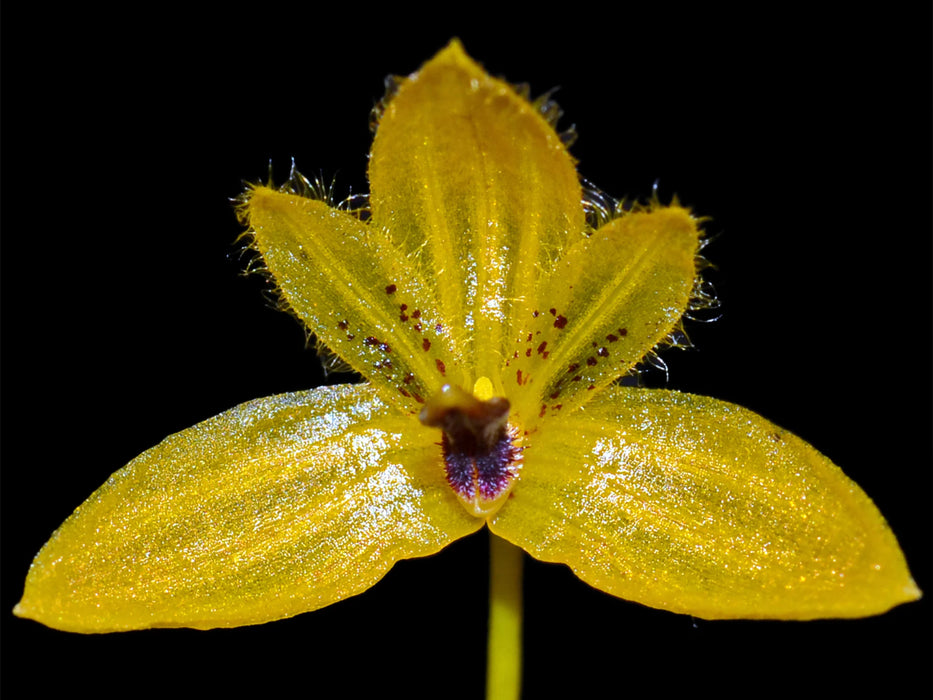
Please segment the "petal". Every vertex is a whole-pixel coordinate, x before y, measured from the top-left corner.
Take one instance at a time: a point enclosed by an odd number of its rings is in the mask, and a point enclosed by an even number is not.
[[[445,367],[455,365],[421,279],[379,229],[374,229],[347,212],[336,210],[327,203],[257,185],[247,193],[240,211],[250,227],[254,242],[288,304],[318,338],[355,370],[367,377],[383,398],[405,412],[416,413],[421,402],[445,383]]]
[[[400,559],[428,555],[481,526],[482,521],[467,516],[445,482],[436,435],[386,407],[370,386],[345,385],[251,401],[170,437],[117,472],[58,529],[33,562],[16,614],[71,632],[102,632],[153,627],[227,627],[266,622],[315,609],[367,590]]]
[[[517,414],[532,417],[571,411],[593,397],[600,389],[627,372],[678,325],[689,302],[696,277],[696,257],[700,243],[697,222],[686,209],[675,206],[628,213],[604,225],[589,237],[574,243],[535,292],[534,322],[519,353],[512,360],[508,377],[518,391],[508,390]]]
[[[560,138],[537,109],[506,83],[490,77],[464,53],[462,46],[455,40],[409,79],[403,81],[381,117],[373,147],[369,171],[373,222],[388,229],[402,253],[413,257],[422,276],[434,284],[437,309],[453,336],[458,353],[457,381],[468,390],[479,376],[491,377],[500,394],[499,372],[503,358],[511,355],[517,332],[530,319],[528,305],[539,274],[549,270],[570,236],[580,236],[585,230],[580,185],[571,159]]]
[[[509,501],[490,524],[490,529],[542,560],[566,563],[585,581],[606,592],[651,606],[707,618],[770,618],[799,619],[870,616],[919,597],[894,536],[870,499],[833,464],[804,442],[744,408],[709,398],[673,392],[615,387],[573,414],[563,416],[562,430],[539,434],[525,452],[525,469]]]

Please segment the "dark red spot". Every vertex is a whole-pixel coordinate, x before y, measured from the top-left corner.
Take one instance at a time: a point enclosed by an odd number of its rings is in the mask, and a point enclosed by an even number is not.
[[[515,351],[513,355],[513,359],[518,359],[519,356],[518,351]]]
[[[563,329],[567,324],[567,318],[561,315],[558,315],[554,322],[554,327],[559,329]]]
[[[540,312],[536,310],[533,313],[533,317],[536,318],[540,315]]]
[[[568,373],[572,373],[576,371],[579,367],[579,363],[574,363],[569,366],[567,371]]]
[[[595,389],[595,385],[591,384],[587,387],[588,390],[592,390]]]
[[[597,343],[595,342],[593,342],[591,343],[592,347],[597,347]]]
[[[562,404],[558,404],[553,407],[554,410],[558,410],[558,411],[562,408]]]
[[[405,305],[404,303],[400,305],[400,310],[402,311],[406,311],[408,307],[406,303]]]
[[[344,320],[338,323],[338,328],[342,330],[347,330],[348,326],[348,320]]]
[[[354,334],[347,334],[347,339],[350,341],[354,340],[355,336]]]
[[[408,315],[403,312],[401,312],[399,316],[400,320],[400,321],[405,322],[409,319]]]
[[[520,387],[522,384],[522,371],[523,370],[519,369],[516,376],[517,380],[517,383]]]
[[[365,346],[370,346],[378,344],[380,341],[374,337],[370,336],[365,338],[363,342]]]
[[[549,313],[553,316],[557,315],[556,314],[556,308],[551,308],[550,310],[549,308]]]
[[[414,309],[411,314],[412,318],[420,318],[422,312],[418,309]]]
[[[386,293],[389,295],[393,294],[397,291],[397,286],[394,284],[389,284],[385,289]]]
[[[440,359],[436,359],[436,366],[441,375],[445,376],[446,371],[446,367],[444,362]]]
[[[424,403],[424,399],[417,393],[413,393],[413,398],[419,403]]]
[[[410,384],[411,382],[414,378],[414,374],[409,372],[404,378],[403,381],[406,384]]]
[[[531,333],[529,333],[527,338],[527,342],[529,342],[529,343],[533,341],[533,334]]]
[[[607,357],[609,356],[609,352],[606,347],[600,347],[597,352],[597,355],[601,357]]]
[[[560,395],[560,391],[558,390],[557,390],[550,395],[550,398],[555,399]]]
[[[530,357],[532,354],[532,349],[530,348],[528,348],[525,353],[526,358],[527,357]]]
[[[605,338],[610,342],[615,342],[620,338],[614,334],[610,334]]]
[[[404,388],[400,387],[398,387],[399,392],[404,396],[409,399],[411,396]]]
[[[587,358],[586,363],[589,366],[595,366],[597,363],[596,357],[590,356],[591,357]]]
[[[545,349],[547,345],[547,341],[543,341],[538,347],[537,349],[537,353],[540,354],[544,353]]]
[[[542,356],[542,359],[547,359],[550,353],[549,351],[545,351]]]
[[[581,375],[575,375],[572,380],[573,381],[580,381],[581,379]]]
[[[539,417],[543,417],[545,415],[546,409],[547,408],[546,404],[543,404],[539,413]]]
[[[626,336],[628,332],[626,328],[619,328],[618,331],[619,335],[624,337],[625,336]]]
[[[418,332],[420,333],[422,330],[422,324],[420,323],[416,323],[413,328]]]
[[[430,349],[431,345],[430,341],[426,338],[425,337],[422,344],[423,350],[427,352]]]

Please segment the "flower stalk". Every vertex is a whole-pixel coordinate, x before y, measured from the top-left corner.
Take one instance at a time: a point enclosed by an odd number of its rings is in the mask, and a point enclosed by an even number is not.
[[[522,550],[490,532],[490,598],[487,655],[487,700],[516,700],[520,697],[522,657]]]

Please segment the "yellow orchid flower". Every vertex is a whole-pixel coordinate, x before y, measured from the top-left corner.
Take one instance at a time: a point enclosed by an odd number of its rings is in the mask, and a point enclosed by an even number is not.
[[[262,623],[314,610],[369,589],[400,559],[430,555],[455,540],[488,525],[500,566],[516,566],[517,546],[540,560],[566,563],[583,580],[608,593],[650,606],[706,618],[808,618],[873,616],[919,596],[896,540],[875,505],[835,465],[799,439],[744,408],[702,396],[621,386],[618,381],[675,331],[699,288],[697,262],[701,239],[696,216],[676,204],[613,212],[593,227],[572,158],[540,108],[478,67],[455,41],[399,85],[380,118],[369,165],[371,196],[366,212],[334,207],[297,175],[282,189],[256,185],[243,198],[241,210],[260,255],[289,307],[328,349],[368,380],[365,384],[328,387],[251,401],[166,439],[116,473],[56,531],[32,564],[17,614],[69,632],[104,632],[164,626],[211,628]],[[515,577],[501,576],[505,590],[493,594],[506,608],[503,637],[515,639]]]

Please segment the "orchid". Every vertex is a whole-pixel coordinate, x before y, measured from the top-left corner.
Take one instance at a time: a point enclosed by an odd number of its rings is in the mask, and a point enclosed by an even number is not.
[[[334,206],[323,189],[294,173],[284,187],[252,185],[238,205],[252,242],[287,307],[304,322],[327,353],[365,377],[366,383],[321,388],[251,401],[166,439],[116,473],[56,531],[32,564],[17,614],[69,632],[105,632],[154,627],[226,627],[263,623],[317,609],[369,589],[400,559],[430,555],[486,525],[494,537],[492,643],[513,647],[520,625],[520,549],[541,560],[566,564],[584,581],[608,593],[649,606],[705,618],[806,619],[876,615],[919,596],[893,534],[869,498],[832,463],[804,442],[746,409],[711,398],[622,385],[618,381],[679,332],[685,312],[703,302],[701,220],[679,204],[614,207],[585,193],[565,143],[549,119],[549,101],[532,102],[506,82],[491,78],[454,41],[413,75],[397,83],[380,116],[369,167],[371,193],[365,206]],[[501,672],[515,677],[517,661]]]

